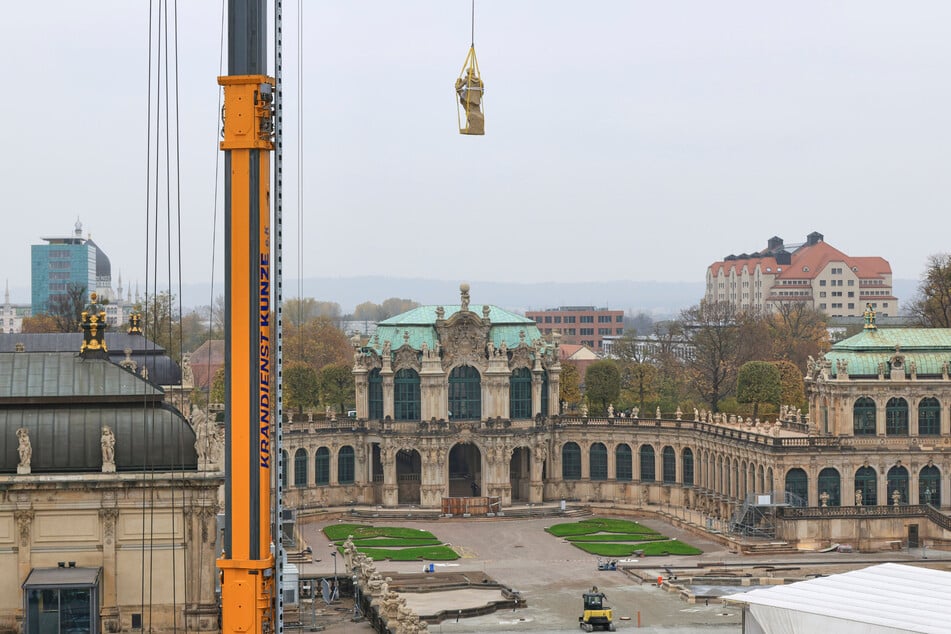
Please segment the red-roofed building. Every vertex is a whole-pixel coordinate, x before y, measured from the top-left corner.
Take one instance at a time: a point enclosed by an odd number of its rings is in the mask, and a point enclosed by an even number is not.
[[[705,301],[729,302],[741,310],[770,309],[783,302],[803,302],[831,316],[862,316],[867,302],[881,317],[898,315],[898,299],[893,295],[891,265],[882,257],[854,257],[846,255],[825,242],[822,234],[814,232],[807,236],[806,242],[800,245],[785,245],[780,237],[771,237],[765,250],[750,254],[731,255],[711,265],[707,272]]]

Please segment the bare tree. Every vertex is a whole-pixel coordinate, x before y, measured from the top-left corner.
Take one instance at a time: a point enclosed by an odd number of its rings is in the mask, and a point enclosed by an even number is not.
[[[80,284],[70,283],[63,294],[50,295],[47,312],[53,320],[58,331],[66,333],[79,331],[82,313],[89,300],[86,287]]]
[[[921,326],[941,328],[951,328],[951,254],[943,253],[929,256],[925,272],[918,289],[918,294],[908,308]]]

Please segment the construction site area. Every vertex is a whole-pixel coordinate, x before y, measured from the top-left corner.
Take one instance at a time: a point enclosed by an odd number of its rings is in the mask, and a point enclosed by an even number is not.
[[[555,505],[531,508],[534,518],[515,509],[504,517],[414,519],[414,509],[332,509],[298,521],[299,546],[310,551],[296,557],[302,591],[298,612],[291,611],[286,621],[287,631],[368,632],[377,629],[353,603],[352,574],[322,530],[329,525],[355,523],[429,530],[459,555],[455,561],[377,561],[374,566],[431,632],[542,632],[577,631],[583,611],[582,595],[596,588],[612,613],[611,623],[616,630],[681,633],[741,631],[741,609],[719,597],[757,588],[836,574],[885,562],[897,562],[951,571],[951,554],[931,548],[909,548],[899,543],[893,550],[858,552],[847,545],[827,551],[799,552],[785,544],[754,537],[732,535],[707,526],[702,517],[672,516],[662,510],[632,513],[627,510],[607,507],[561,508]],[[609,561],[575,548],[573,544],[546,531],[551,526],[592,516],[629,518],[650,529],[701,550],[702,554],[619,558]],[[321,579],[326,587],[340,587],[340,598],[328,604],[321,596]]]

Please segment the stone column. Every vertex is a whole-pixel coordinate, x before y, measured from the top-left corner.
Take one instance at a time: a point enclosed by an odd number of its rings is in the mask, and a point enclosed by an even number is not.
[[[886,401],[882,399],[875,399],[876,409],[876,434],[883,437],[886,433]]]
[[[185,512],[186,565],[196,579],[211,580],[217,574],[215,563],[216,516],[217,512],[216,506],[199,502],[189,507]],[[185,611],[186,627],[189,631],[208,632],[217,631],[217,609],[213,583],[203,583],[186,584]]]
[[[919,494],[919,477],[920,467],[916,464],[912,464],[906,467],[909,475],[908,484],[908,504],[920,504],[921,502]]]
[[[31,506],[23,507],[18,503],[19,508],[14,511],[14,520],[16,525],[17,541],[18,546],[17,551],[18,576],[17,587],[21,587],[29,575],[32,569],[31,560],[32,526],[34,518],[34,512]],[[13,632],[19,632],[24,631],[23,624],[25,617],[21,601],[17,605],[14,614],[16,624]],[[25,498],[26,494],[19,494]]]
[[[369,414],[368,399],[368,370],[367,368],[355,363],[353,370],[356,402],[355,406],[357,414],[356,415],[358,419],[367,419]]]
[[[581,460],[581,481],[590,481],[590,442],[583,442],[579,444],[578,442],[581,454],[580,458]]]
[[[383,506],[392,507],[397,506],[399,498],[398,493],[398,485],[396,463],[397,448],[381,447],[380,454],[383,470],[384,479],[383,486]]]
[[[542,503],[544,498],[544,482],[542,478],[543,467],[548,455],[548,450],[546,445],[540,443],[532,448],[530,454],[530,471],[529,502],[535,504]],[[551,477],[550,469],[552,464],[549,464],[549,477]]]
[[[116,536],[117,522],[120,513],[116,507],[110,508],[100,508],[99,514],[102,538],[102,603],[100,607],[100,617],[103,630],[107,632],[118,631],[119,615],[117,592]]]

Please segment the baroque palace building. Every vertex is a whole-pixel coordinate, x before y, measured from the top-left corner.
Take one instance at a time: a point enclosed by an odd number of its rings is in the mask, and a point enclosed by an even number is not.
[[[350,504],[440,508],[444,498],[480,495],[498,498],[502,506],[562,500],[614,504],[637,509],[687,507],[732,532],[781,538],[800,545],[854,538],[859,547],[874,548],[900,537],[913,523],[923,538],[951,540],[951,524],[939,509],[951,505],[951,429],[951,384],[946,367],[951,359],[951,330],[877,330],[870,310],[866,332],[835,345],[825,357],[814,362],[805,381],[814,417],[784,405],[778,421],[755,421],[702,411],[601,418],[562,415],[558,400],[560,369],[557,338],[544,338],[533,321],[488,305],[471,311],[468,285],[462,285],[460,305],[423,306],[380,323],[372,340],[355,351],[356,418],[320,421],[305,416],[284,424],[284,505],[304,511],[324,506]]]
[[[0,571],[0,633],[165,631],[218,632],[218,611],[215,593],[218,492],[223,483],[216,426],[200,415],[191,423],[168,400],[158,381],[181,381],[176,365],[140,333],[135,313],[127,333],[104,337],[105,309],[93,302],[83,314],[84,334],[44,335],[5,334],[0,350]],[[110,343],[122,347],[118,358],[111,358]]]

